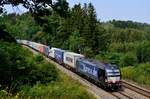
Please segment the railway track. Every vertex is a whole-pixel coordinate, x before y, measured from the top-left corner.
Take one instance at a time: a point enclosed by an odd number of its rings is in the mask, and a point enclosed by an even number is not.
[[[96,94],[94,95],[98,98],[96,99],[150,99],[150,91],[139,87],[129,83],[123,80],[122,82],[123,88],[124,89],[117,92],[107,92],[100,88],[96,85],[90,82],[83,78],[71,71],[55,62],[50,60],[49,58],[45,57],[47,61],[49,61],[51,63],[55,64],[58,69],[74,79],[79,81],[79,82],[87,87],[87,90],[93,94]],[[32,52],[36,54],[38,52],[36,51],[28,47],[26,48],[29,48],[31,50],[32,50]],[[132,91],[130,94],[128,91],[128,89]],[[139,96],[136,94],[140,94]]]
[[[130,83],[126,81],[122,80],[122,90],[121,90],[117,92],[109,92],[118,99],[150,99],[150,91],[143,88]]]
[[[127,82],[123,80],[122,83],[123,87],[127,88],[136,92],[144,96],[149,98],[150,99],[150,91],[143,88],[135,85]]]
[[[118,99],[134,99],[132,97],[122,92],[112,92],[111,94],[117,98]]]

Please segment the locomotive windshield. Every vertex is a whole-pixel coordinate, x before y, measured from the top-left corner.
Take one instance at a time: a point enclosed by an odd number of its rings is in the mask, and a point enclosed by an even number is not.
[[[119,70],[107,70],[107,76],[109,77],[113,77],[120,76],[120,74]]]
[[[109,69],[106,69],[107,77],[113,77],[120,76],[120,70],[119,69],[116,65],[112,65]]]

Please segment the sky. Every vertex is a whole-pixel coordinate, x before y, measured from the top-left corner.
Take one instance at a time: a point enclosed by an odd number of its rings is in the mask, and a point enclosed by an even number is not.
[[[4,6],[8,13],[15,13],[13,12],[19,13],[23,13],[29,11],[21,5],[19,5],[15,7],[11,5],[4,5]]]
[[[150,0],[67,0],[69,4],[70,7],[72,7],[76,4],[81,3],[83,5],[84,3],[88,3],[91,2],[94,6],[95,7],[98,19],[100,19],[102,21],[107,21],[115,19],[118,20],[130,20],[138,22],[147,23],[149,23],[150,25]],[[14,8],[10,6],[5,7],[10,11],[8,12],[12,12],[14,11],[19,12],[23,13],[21,12],[27,11],[20,6],[18,8],[16,7]]]
[[[130,20],[140,22],[146,23],[150,23],[150,0],[68,0],[69,4],[71,7],[75,4],[81,3],[83,5],[85,3],[91,2],[94,6],[96,10],[98,19],[100,19],[102,21],[106,21],[114,19],[119,20]]]

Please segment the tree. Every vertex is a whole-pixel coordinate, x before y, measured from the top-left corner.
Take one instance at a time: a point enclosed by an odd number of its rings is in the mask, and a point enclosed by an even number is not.
[[[150,42],[148,41],[144,41],[140,43],[137,48],[136,51],[137,58],[139,63],[144,62],[149,62],[150,60]]]
[[[108,22],[112,23],[115,27],[124,28],[122,29],[128,28],[141,29],[142,29],[147,26],[149,25],[145,23],[141,23],[130,21],[123,21],[117,20],[113,20]]]
[[[72,36],[71,34],[68,40],[69,44],[69,50],[74,51],[72,52],[83,53],[84,42],[85,42],[83,38],[79,36],[81,35],[78,33],[80,32],[76,31],[72,33]]]
[[[44,60],[43,56],[37,55],[39,56],[35,56],[27,49],[22,48],[21,45],[16,44],[12,43],[4,42],[0,41],[0,78],[1,89],[5,88],[6,86],[9,88],[11,88],[10,91],[18,91],[15,89],[18,89],[24,84],[32,85],[37,83],[38,82],[45,84],[50,82],[51,81],[56,81],[58,77],[58,74],[54,65],[48,63]]]
[[[16,42],[15,38],[12,37],[9,33],[4,31],[1,29],[0,30],[0,40],[6,41],[9,42]]]
[[[56,46],[58,44],[60,46],[64,45],[65,43],[65,46],[70,46],[69,44],[72,42],[69,42],[72,37],[73,41],[71,41],[75,44],[71,44],[71,50],[73,50],[78,48],[76,47],[75,47],[72,49],[72,47],[78,43],[81,43],[81,42],[74,40],[78,38],[78,39],[82,38],[82,43],[83,44],[77,44],[80,45],[85,45],[81,47],[84,52],[84,48],[90,48],[92,50],[96,50],[94,51],[95,53],[99,52],[100,49],[103,49],[107,46],[105,46],[107,43],[107,39],[106,39],[108,36],[105,31],[105,30],[98,21],[97,19],[95,10],[92,4],[91,3],[89,4],[84,4],[84,5],[83,9],[80,4],[74,6],[70,11],[70,16],[63,20],[60,25],[58,29],[58,34],[57,32],[56,37],[59,38],[54,40],[58,42],[62,42],[59,44],[57,42]],[[78,36],[77,37],[76,32],[78,32]],[[64,47],[67,49],[69,48]],[[72,33],[74,34],[71,34]],[[63,41],[63,44],[62,43]]]
[[[90,47],[93,51],[94,50],[97,49],[99,44],[98,43],[99,41],[98,40],[99,36],[98,38],[99,34],[100,31],[98,29],[98,23],[96,13],[94,6],[90,3],[87,5],[89,6],[85,5],[83,10],[84,12],[85,14],[86,12],[86,17],[82,20],[84,20],[84,25],[83,30],[81,34],[82,35],[85,40],[86,38],[86,43],[85,41],[86,46]]]
[[[50,14],[50,10],[47,9],[50,7],[54,10],[58,12],[60,15],[65,15],[66,11],[67,13],[68,7],[68,2],[67,4],[66,0],[54,0],[56,1],[50,0],[1,0],[0,3],[0,11],[1,13],[5,11],[4,6],[4,5],[9,4],[13,5],[11,6],[16,6],[20,4],[22,4],[25,8],[29,9],[29,10],[32,14],[37,16],[37,15],[39,16],[48,15]]]

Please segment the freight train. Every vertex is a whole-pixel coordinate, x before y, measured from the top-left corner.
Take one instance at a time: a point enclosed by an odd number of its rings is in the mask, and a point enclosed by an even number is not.
[[[48,57],[54,60],[58,63],[65,66],[71,70],[75,71],[76,73],[81,74],[88,78],[89,78],[97,84],[101,86],[103,86],[103,88],[110,89],[120,89],[121,87],[121,74],[120,70],[117,65],[108,63],[106,63],[91,59],[88,59],[83,55],[76,53],[60,49],[60,48],[51,47],[38,43],[25,40],[17,40],[18,43],[23,44],[32,48],[33,49],[38,51]]]

